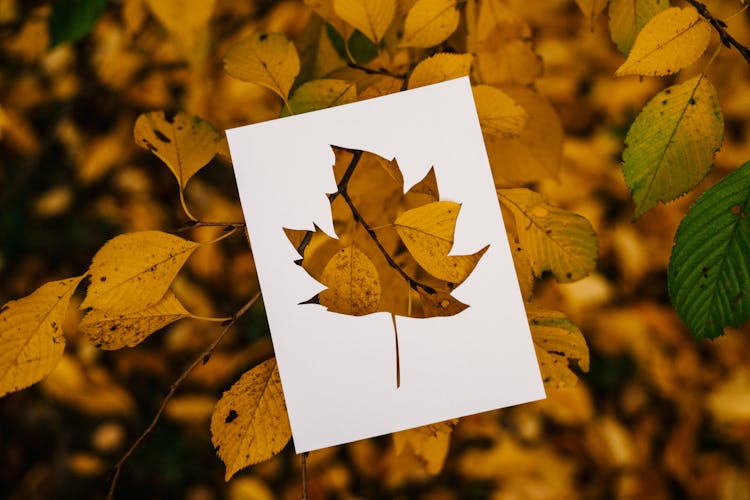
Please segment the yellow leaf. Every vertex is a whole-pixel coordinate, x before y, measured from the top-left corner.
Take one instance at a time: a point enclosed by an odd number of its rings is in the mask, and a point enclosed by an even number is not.
[[[410,89],[441,82],[469,75],[471,64],[474,56],[470,54],[459,54],[439,53],[420,62],[414,69],[409,77],[408,88]]]
[[[227,496],[227,500],[275,500],[277,497],[261,478],[254,476],[242,476],[236,478],[229,483],[229,491]]]
[[[268,459],[283,449],[291,437],[291,432],[278,370],[275,358],[271,358],[258,365],[246,373],[227,391],[223,394],[212,415],[210,427],[214,449],[226,466],[225,478],[227,481],[240,469]]]
[[[539,277],[545,271],[550,270],[560,282],[576,281],[588,275],[595,267],[598,249],[597,240],[590,223],[582,216],[549,205],[544,197],[540,194],[524,188],[498,190],[498,198],[513,214],[517,231],[518,243],[525,254],[535,274]]]
[[[506,0],[485,0],[480,3],[476,23],[477,39],[481,41],[487,38],[493,32],[499,29],[505,32],[517,30],[517,34],[525,37],[529,37],[530,33],[528,25],[518,13],[508,4]]]
[[[463,282],[471,273],[485,251],[487,247],[471,255],[452,256],[448,255],[452,248],[454,241],[453,237],[456,223],[460,208],[458,203],[447,201],[437,201],[409,210],[401,214],[394,223],[397,232],[416,261],[430,274],[440,279],[456,284]]]
[[[556,177],[561,163],[563,135],[562,125],[554,109],[546,99],[530,89],[520,88],[509,88],[504,91],[528,113],[528,118],[518,137],[508,137],[497,135],[485,137],[488,154],[496,182],[506,182],[517,185]]]
[[[72,356],[64,355],[52,373],[42,381],[41,387],[44,392],[52,397],[89,415],[96,416],[111,416],[132,414],[135,409],[135,404],[131,396],[123,388],[112,381],[107,371],[98,366],[92,366],[85,369],[81,362]]]
[[[176,36],[183,40],[187,40],[194,36],[196,32],[207,26],[213,12],[216,0],[204,0],[191,4],[188,9],[183,1],[179,0],[145,0],[149,7],[161,24]]]
[[[669,0],[610,0],[608,11],[610,32],[612,39],[620,51],[625,55],[629,53],[638,34],[645,24],[657,13],[669,7]]]
[[[83,277],[76,277],[44,284],[28,296],[5,304],[0,311],[0,396],[25,388],[39,381],[53,370],[61,359],[65,345],[62,326],[71,296]]]
[[[531,299],[533,293],[534,283],[534,275],[525,253],[523,251],[522,247],[511,244],[511,252],[517,279],[518,279],[520,290],[523,298],[527,301]]]
[[[658,76],[672,74],[696,61],[705,50],[710,40],[712,30],[710,26],[693,7],[680,8],[673,7],[657,13],[640,31],[626,60],[616,71],[615,76],[633,75]]]
[[[223,136],[209,123],[201,119],[182,112],[172,115],[159,110],[139,115],[134,128],[134,135],[136,143],[140,146],[151,151],[165,163],[176,177],[181,189],[184,189],[189,180],[216,155]]]
[[[555,388],[567,387],[576,385],[578,378],[568,365],[573,360],[582,371],[587,372],[589,368],[589,351],[585,340],[579,329],[567,318],[563,314],[556,311],[536,309],[527,307],[527,312],[533,341],[544,383]]]
[[[349,103],[356,101],[357,97],[356,84],[345,80],[329,79],[322,79],[307,82],[298,88],[289,100],[289,107],[294,114],[299,114]],[[289,113],[287,109],[283,109],[282,116],[287,116]]]
[[[91,308],[109,312],[123,313],[142,310],[157,304],[164,296],[177,273],[187,259],[200,244],[166,233],[157,231],[145,231],[120,235],[110,240],[96,253],[88,270],[91,281],[81,308]]]
[[[533,52],[530,42],[515,38],[509,38],[496,29],[492,34],[479,44],[476,56],[475,65],[478,74],[483,83],[494,85],[531,85],[542,73],[543,67],[541,59]]]
[[[397,455],[404,453],[407,449],[414,453],[423,463],[428,474],[435,475],[442,470],[449,448],[451,435],[454,427],[458,423],[458,419],[451,420],[393,433],[394,450]]]
[[[140,343],[153,333],[177,320],[191,316],[172,292],[168,291],[158,303],[143,310],[124,313],[109,313],[96,309],[90,310],[79,324],[80,331],[86,335],[90,343],[105,350],[111,350],[134,346]]]
[[[319,293],[320,303],[325,306],[331,311],[358,316],[372,313],[377,311],[380,302],[381,288],[380,282],[376,268],[368,256],[355,246],[351,245],[342,249],[334,255],[324,268],[320,281],[329,288]]]
[[[399,79],[388,76],[377,75],[370,85],[359,94],[358,99],[363,100],[399,92],[402,88],[403,82]]]
[[[210,420],[216,404],[215,398],[210,396],[199,394],[191,394],[172,398],[165,409],[165,414],[173,420],[182,423],[198,423],[203,424]]]
[[[494,87],[485,85],[472,86],[472,90],[482,131],[486,134],[497,135],[508,137],[518,136],[528,120],[528,115],[524,109],[515,102],[512,98],[502,91]]]
[[[357,29],[371,41],[377,45],[382,39],[390,24],[394,17],[396,10],[396,0],[334,0],[333,7],[336,14],[342,19]]]
[[[229,75],[235,78],[263,86],[274,92],[286,101],[287,97],[296,77],[300,71],[300,60],[295,46],[282,34],[276,33],[251,35],[232,46],[224,58],[225,69]]]
[[[598,16],[604,9],[607,6],[608,0],[576,0],[576,3],[586,18],[590,29],[593,31],[595,21]]]
[[[425,48],[437,45],[446,40],[458,27],[460,16],[458,9],[457,0],[418,0],[409,11],[406,17],[401,45],[405,47],[416,47]]]
[[[327,23],[331,25],[342,37],[346,41],[353,31],[336,13],[334,9],[334,0],[304,0],[305,5],[309,7]]]

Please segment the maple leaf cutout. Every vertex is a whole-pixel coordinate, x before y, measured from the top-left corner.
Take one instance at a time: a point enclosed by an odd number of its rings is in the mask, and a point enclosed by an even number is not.
[[[396,387],[400,387],[400,362],[396,316],[423,318],[455,315],[469,307],[451,295],[452,290],[469,277],[489,245],[471,255],[448,255],[454,243],[455,226],[461,205],[457,202],[440,200],[434,168],[405,194],[402,174],[396,159],[388,160],[370,152],[332,146],[335,156],[334,174],[337,181],[337,191],[328,195],[337,239],[330,237],[317,227],[311,231],[284,228],[285,233],[302,258],[297,261],[309,274],[327,288],[301,304],[319,304],[336,313],[359,316],[380,312],[390,312],[393,321],[396,353]]]

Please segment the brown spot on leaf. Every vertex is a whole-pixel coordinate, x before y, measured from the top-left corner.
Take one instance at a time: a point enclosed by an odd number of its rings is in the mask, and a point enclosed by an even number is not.
[[[171,139],[170,139],[163,133],[157,129],[153,129],[153,131],[157,138],[161,141],[165,143],[171,143]]]
[[[225,420],[225,423],[230,423],[235,420],[238,416],[238,414],[234,409],[230,409],[230,410]]]

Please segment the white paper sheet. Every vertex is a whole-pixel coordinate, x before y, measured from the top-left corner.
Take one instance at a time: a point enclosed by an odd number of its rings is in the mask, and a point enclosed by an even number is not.
[[[227,136],[283,387],[296,451],[303,452],[467,415],[544,398],[544,392],[468,78],[459,79],[351,104],[227,130]],[[451,254],[470,254],[490,244],[471,276],[451,294],[471,307],[454,316],[421,319],[397,317],[402,385],[394,385],[395,348],[391,314],[382,312],[356,317],[331,312],[321,305],[299,304],[325,288],[293,262],[300,257],[281,228],[313,229],[313,222],[331,236],[335,236],[327,193],[337,191],[333,171],[334,156],[330,144],[369,151],[389,159],[397,157],[407,190],[434,167],[441,199],[462,203]]]

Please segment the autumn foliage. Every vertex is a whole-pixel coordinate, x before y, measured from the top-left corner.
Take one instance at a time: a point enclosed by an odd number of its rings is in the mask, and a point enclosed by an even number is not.
[[[750,353],[747,325],[750,309],[750,105],[750,22],[746,2],[638,0],[524,2],[517,0],[321,0],[258,2],[152,0],[27,2],[0,0],[0,89],[0,138],[4,167],[0,172],[0,303],[0,464],[0,496],[11,498],[116,496],[298,498],[303,485],[312,498],[524,498],[683,497],[750,498],[750,372],[743,366]],[[301,485],[284,403],[232,173],[224,129],[389,94],[469,75],[533,340],[548,394],[546,401],[436,424],[311,453]],[[397,337],[397,316],[426,317],[455,314],[467,307],[451,295],[483,255],[449,255],[460,204],[442,200],[433,173],[405,193],[397,160],[335,147],[337,192],[328,194],[338,240],[320,232],[285,228],[304,270],[328,288],[309,301],[348,315],[391,312]]]

